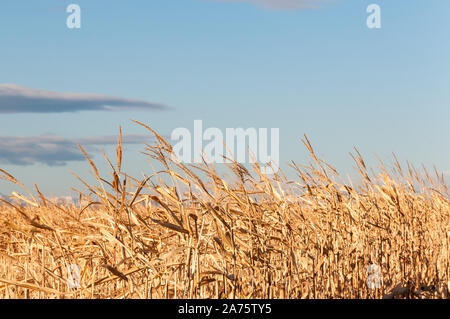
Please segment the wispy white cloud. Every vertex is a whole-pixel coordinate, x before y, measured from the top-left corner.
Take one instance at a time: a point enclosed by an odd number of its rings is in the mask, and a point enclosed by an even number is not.
[[[29,88],[13,84],[0,84],[0,113],[57,113],[87,111],[109,111],[132,110],[165,110],[170,108],[163,104],[150,102],[139,100],[108,96],[97,94],[73,93],[65,93]]]
[[[0,136],[0,163],[25,166],[37,163],[42,163],[51,166],[61,166],[73,161],[84,161],[85,159],[77,144],[88,147],[88,152],[93,152],[98,151],[98,145],[112,145],[117,143],[118,139],[116,136],[97,136],[74,139],[69,139],[57,136],[48,135],[42,136],[22,137]],[[125,135],[123,138],[123,144],[133,144],[150,143],[153,139],[148,135]]]
[[[266,8],[275,9],[311,9],[320,8],[325,2],[334,1],[332,0],[211,0],[209,1],[232,2],[247,2],[262,6]]]

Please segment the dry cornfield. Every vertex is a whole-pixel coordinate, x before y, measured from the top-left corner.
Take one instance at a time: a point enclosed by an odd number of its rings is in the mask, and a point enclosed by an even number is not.
[[[147,145],[145,155],[161,168],[142,179],[133,178],[122,171],[122,134],[116,148],[117,158],[114,164],[104,155],[111,169],[111,176],[102,177],[94,163],[82,149],[90,164],[98,184],[90,185],[76,176],[86,186],[86,191],[78,191],[80,199],[77,204],[58,204],[48,199],[35,187],[36,196],[10,174],[1,169],[0,177],[23,188],[23,194],[13,193],[10,201],[1,200],[0,209],[0,298],[287,298],[449,298],[450,282],[450,205],[448,189],[441,175],[417,171],[409,164],[403,169],[394,156],[394,167],[389,170],[381,163],[378,172],[370,172],[357,150],[353,158],[361,179],[355,185],[345,183],[334,168],[317,157],[306,137],[304,143],[311,155],[311,162],[306,165],[290,164],[298,177],[296,181],[288,180],[281,171],[273,176],[264,176],[256,163],[251,171],[235,162],[228,165],[230,177],[220,177],[213,164],[186,165],[174,160],[170,144],[148,127],[156,137],[154,145]]]

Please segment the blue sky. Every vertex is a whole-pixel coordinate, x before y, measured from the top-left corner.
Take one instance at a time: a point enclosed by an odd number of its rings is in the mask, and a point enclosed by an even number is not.
[[[280,127],[280,159],[282,164],[292,160],[302,163],[308,159],[300,138],[306,133],[321,156],[344,172],[350,171],[353,165],[348,154],[355,145],[374,167],[377,163],[375,154],[389,162],[394,151],[401,160],[450,172],[449,124],[450,112],[450,33],[450,2],[442,0],[373,1],[351,0],[317,1],[317,8],[269,7],[270,0],[227,1],[211,0],[154,0],[150,1],[62,0],[3,0],[0,5],[0,84],[11,84],[16,87],[50,91],[59,94],[70,92],[92,96],[116,97],[122,101],[136,100],[148,103],[146,108],[125,108],[112,111],[99,109],[76,112],[43,112],[27,113],[11,111],[16,105],[0,116],[0,166],[30,186],[36,182],[47,194],[66,195],[76,183],[69,170],[87,176],[87,165],[74,152],[73,143],[80,140],[91,146],[96,159],[101,161],[96,140],[108,140],[100,146],[111,151],[112,138],[119,126],[134,139],[127,147],[126,167],[133,176],[148,172],[150,168],[140,152],[145,131],[128,120],[135,119],[148,124],[162,134],[168,135],[176,127],[192,128],[194,119],[202,119],[205,127],[269,127]],[[51,154],[60,158],[57,166],[36,157],[24,159],[19,158],[42,136],[57,138],[60,149]],[[72,3],[80,4],[82,27],[76,30],[67,29],[65,8]],[[381,6],[382,29],[368,29],[366,7],[373,2]],[[0,193],[9,194],[14,188],[0,180]],[[22,149],[14,150],[18,136],[32,142],[19,144]],[[0,110],[7,107],[5,100],[0,100]]]

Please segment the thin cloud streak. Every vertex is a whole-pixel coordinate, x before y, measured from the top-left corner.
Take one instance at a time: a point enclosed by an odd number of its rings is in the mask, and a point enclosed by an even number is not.
[[[118,136],[97,136],[74,139],[69,139],[57,136],[48,135],[46,136],[20,137],[0,136],[0,163],[12,165],[26,166],[41,163],[50,166],[64,166],[69,162],[80,161],[84,161],[85,159],[77,144],[87,147],[88,152],[95,152],[99,151],[98,145],[112,145],[116,144],[118,140]],[[123,135],[123,144],[135,144],[150,143],[153,137],[147,135],[134,135]]]
[[[89,111],[112,111],[135,110],[142,110],[146,111],[155,110],[169,110],[172,109],[163,104],[144,101],[141,100],[107,96],[98,94],[72,93],[65,93],[29,88],[13,84],[0,84],[0,114],[27,113],[59,113]]]
[[[246,2],[255,4],[266,8],[273,9],[284,9],[288,10],[303,9],[314,9],[321,8],[323,3],[332,1],[334,0],[211,0],[209,1],[224,2]]]

